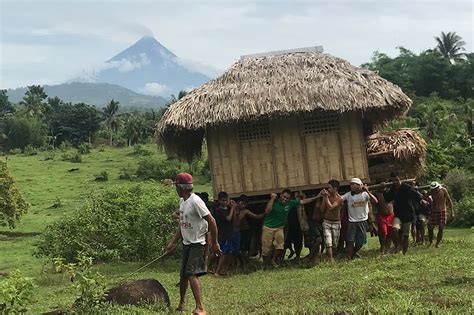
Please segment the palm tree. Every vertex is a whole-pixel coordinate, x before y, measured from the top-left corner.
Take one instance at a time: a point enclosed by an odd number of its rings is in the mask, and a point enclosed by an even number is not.
[[[109,143],[111,147],[113,143],[113,135],[117,130],[120,126],[122,122],[119,116],[118,112],[119,106],[119,102],[112,99],[106,106],[103,111],[104,121],[104,123],[105,127],[109,130],[110,134]]]
[[[27,90],[23,99],[19,104],[25,106],[27,112],[30,116],[37,117],[42,117],[45,112],[48,104],[44,102],[47,97],[42,86],[36,85],[31,85],[33,86],[28,86],[28,90]]]
[[[460,52],[466,50],[463,46],[466,44],[459,35],[456,34],[456,32],[449,32],[447,33],[441,32],[441,37],[435,37],[438,44],[436,49],[443,55],[443,57],[448,59],[452,62],[462,59],[464,53]]]

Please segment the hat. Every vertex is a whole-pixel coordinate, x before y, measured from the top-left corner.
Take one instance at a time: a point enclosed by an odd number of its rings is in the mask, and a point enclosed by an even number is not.
[[[362,183],[361,179],[357,178],[352,178],[350,181],[351,184],[354,183],[359,185],[363,185],[363,181]]]
[[[176,175],[175,184],[192,184],[192,175],[188,173],[184,172]]]
[[[432,182],[430,185],[430,189],[433,190],[439,188],[441,186],[440,183],[439,183],[435,181],[436,182]]]

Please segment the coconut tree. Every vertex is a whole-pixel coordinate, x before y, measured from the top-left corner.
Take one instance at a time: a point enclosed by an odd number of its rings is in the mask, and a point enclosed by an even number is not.
[[[102,115],[103,113],[104,121],[104,126],[109,130],[110,134],[109,143],[111,147],[113,143],[113,135],[121,125],[122,123],[121,119],[118,113],[119,107],[119,102],[112,99],[106,106],[103,110]]]
[[[44,91],[43,87],[36,85],[31,85],[33,86],[28,86],[28,90],[27,90],[23,99],[19,104],[25,107],[26,111],[30,116],[37,117],[42,117],[45,113],[47,111],[48,105],[45,101],[47,97],[47,95]]]
[[[436,48],[443,56],[443,57],[448,59],[452,62],[462,59],[465,54],[461,52],[465,50],[463,46],[466,44],[459,35],[456,34],[456,32],[449,32],[447,33],[441,32],[441,36],[435,38],[438,44]]]

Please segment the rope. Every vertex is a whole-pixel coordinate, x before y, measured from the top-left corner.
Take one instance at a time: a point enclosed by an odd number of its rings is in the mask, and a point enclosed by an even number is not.
[[[120,279],[120,282],[122,282],[138,272],[143,269],[157,261],[164,257],[168,254],[166,251],[165,253],[158,257],[154,259],[148,263],[139,268],[128,275]]]

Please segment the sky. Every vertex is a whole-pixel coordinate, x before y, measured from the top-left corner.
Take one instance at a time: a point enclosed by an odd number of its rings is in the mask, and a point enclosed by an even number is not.
[[[348,60],[356,66],[369,61],[375,50],[395,56],[399,45],[418,53],[436,45],[434,38],[442,32],[455,31],[466,43],[466,51],[473,52],[473,0],[455,0],[379,0],[285,1],[281,0],[263,1],[222,0],[210,1],[143,1],[110,1],[68,0],[54,1],[32,0],[0,0],[0,88],[13,88],[34,84],[57,84],[62,83],[93,69],[146,35],[152,35],[172,52],[181,58],[201,64],[210,75],[226,69],[242,55],[277,50],[322,45],[325,52]]]

